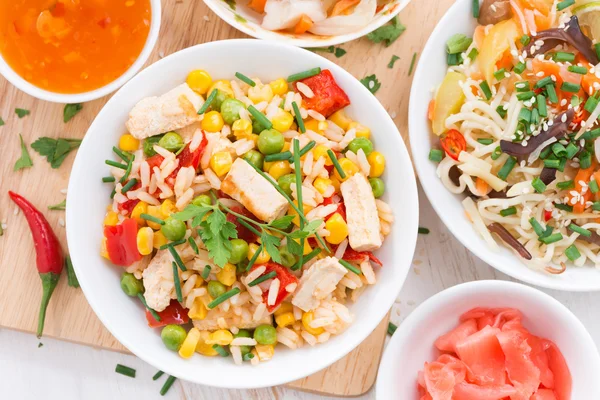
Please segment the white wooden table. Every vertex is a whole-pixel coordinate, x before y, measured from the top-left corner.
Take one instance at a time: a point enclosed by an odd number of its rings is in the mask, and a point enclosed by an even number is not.
[[[6,330],[0,330],[0,382],[3,382],[0,398],[13,398],[26,400],[53,399],[119,400],[156,399],[163,398],[158,394],[165,377],[156,383],[151,378],[157,370],[135,357],[43,338],[44,347],[38,348],[39,340],[32,335]],[[420,235],[411,271],[392,312],[392,321],[398,324],[416,307],[427,298],[445,288],[467,281],[487,279],[510,279],[471,255],[448,231],[432,209],[424,194],[420,190],[421,218],[420,225],[431,229],[430,235]],[[234,400],[250,399],[263,400],[305,400],[324,399],[324,397],[280,387],[248,391],[219,389],[177,381],[165,397],[169,399]],[[586,326],[596,342],[600,347],[600,323],[595,305],[600,304],[600,293],[581,294],[544,290],[572,310]],[[117,362],[137,369],[137,377],[133,379],[114,373]],[[358,400],[373,400],[377,395],[372,390]]]

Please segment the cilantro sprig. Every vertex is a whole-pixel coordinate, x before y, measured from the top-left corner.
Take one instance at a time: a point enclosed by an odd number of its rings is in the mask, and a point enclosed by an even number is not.
[[[13,171],[17,171],[21,169],[28,168],[33,166],[33,163],[29,154],[26,146],[24,142],[23,138],[21,134],[19,134],[20,140],[21,153],[21,157],[17,160],[14,166]]]
[[[73,104],[66,104],[63,111],[63,119],[64,123],[66,123],[72,119],[75,115],[81,111],[83,107],[83,103],[75,103]]]
[[[78,139],[62,139],[64,138],[55,139],[47,137],[41,137],[31,144],[32,148],[41,155],[46,157],[52,168],[56,169],[60,167],[68,154],[73,150],[79,147],[82,141]]]
[[[406,29],[406,28],[398,19],[396,15],[389,23],[375,30],[367,35],[368,39],[375,43],[383,43],[387,47],[394,43]]]
[[[375,74],[372,74],[360,80],[361,83],[373,94],[374,94],[380,89],[381,85],[380,81],[377,78]]]
[[[66,208],[66,200],[63,200],[63,201],[57,204],[48,206],[48,209],[51,210],[65,210]]]
[[[343,56],[347,53],[347,51],[340,47],[336,47],[332,45],[327,47],[308,48],[307,50],[309,50],[315,52],[323,52],[327,53],[334,54],[336,58],[339,58]]]

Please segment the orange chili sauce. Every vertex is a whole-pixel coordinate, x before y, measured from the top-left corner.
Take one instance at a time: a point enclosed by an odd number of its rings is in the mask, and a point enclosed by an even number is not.
[[[100,88],[120,77],[136,60],[144,47],[149,32],[151,16],[150,0],[0,0],[0,54],[12,69],[30,83],[48,91],[62,93],[81,93]]]

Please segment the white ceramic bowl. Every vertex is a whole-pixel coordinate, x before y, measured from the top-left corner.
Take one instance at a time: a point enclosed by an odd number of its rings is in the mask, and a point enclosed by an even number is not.
[[[277,385],[307,376],[335,362],[359,345],[379,323],[392,305],[400,290],[410,266],[415,246],[418,223],[418,205],[415,179],[407,151],[395,125],[382,106],[368,90],[350,74],[331,62],[309,51],[279,43],[255,40],[230,40],[202,44],[173,54],[148,67],[115,94],[97,116],[79,149],[70,178],[66,214],[69,249],[79,281],[88,301],[102,322],[118,340],[132,352],[154,366],[179,378],[207,385],[234,388],[250,388]],[[111,188],[100,181],[109,171],[103,160],[112,158],[111,149],[124,130],[129,110],[144,97],[162,94],[184,81],[189,71],[198,68],[206,69],[216,78],[231,78],[238,71],[252,77],[260,77],[266,81],[315,67],[330,69],[341,87],[346,91],[352,102],[348,114],[370,127],[376,148],[387,157],[387,171],[383,177],[387,186],[384,199],[392,203],[397,221],[383,247],[377,253],[385,265],[378,273],[378,283],[367,290],[356,304],[350,306],[356,320],[344,333],[321,345],[292,351],[279,346],[272,360],[253,367],[249,365],[236,366],[230,358],[194,356],[187,361],[166,349],[160,338],[159,331],[148,328],[141,303],[127,296],[120,290],[119,279],[122,270],[99,256],[99,248],[102,237],[102,223]]]
[[[140,54],[136,60],[125,73],[115,80],[104,86],[94,90],[82,93],[58,93],[45,90],[30,83],[15,72],[6,62],[0,54],[0,74],[16,87],[26,93],[36,98],[47,101],[66,104],[75,103],[81,103],[97,99],[113,92],[119,88],[136,74],[142,67],[150,55],[157,41],[160,28],[161,18],[161,0],[150,0],[151,10],[151,23],[150,28],[146,42]]]
[[[597,376],[600,369],[600,356],[593,340],[581,322],[567,308],[554,298],[538,290],[522,284],[498,280],[489,280],[465,283],[447,289],[431,297],[414,310],[401,324],[392,337],[384,353],[379,369],[376,390],[378,400],[407,400],[418,399],[417,384],[417,372],[422,369],[425,362],[435,361],[440,353],[434,348],[434,340],[457,326],[461,314],[475,307],[509,307],[518,309],[524,314],[523,325],[534,334],[554,341],[564,356],[571,372],[573,383],[571,399],[600,399],[600,381]]]
[[[348,42],[359,38],[367,34],[380,27],[389,21],[403,9],[411,0],[392,0],[376,14],[369,24],[357,31],[341,35],[329,36],[314,35],[309,33],[299,35],[278,31],[271,31],[261,27],[262,16],[248,7],[247,6],[248,0],[235,1],[213,0],[204,0],[205,4],[216,14],[223,20],[235,28],[255,38],[279,41],[301,47],[324,47]],[[236,4],[232,9],[230,4]]]
[[[445,43],[452,34],[461,33],[472,36],[477,22],[471,15],[471,0],[457,0],[440,21],[429,39],[421,55],[412,86],[409,109],[409,131],[413,160],[422,186],[434,209],[445,224],[458,240],[478,257],[498,270],[519,280],[542,287],[568,291],[600,291],[600,271],[592,266],[566,268],[566,273],[555,275],[527,268],[513,252],[503,246],[499,252],[492,251],[466,218],[461,202],[465,195],[454,195],[446,189],[436,174],[437,164],[428,160],[428,155],[432,145],[433,135],[430,123],[426,116],[428,105],[432,97],[431,88],[440,84],[447,71]]]

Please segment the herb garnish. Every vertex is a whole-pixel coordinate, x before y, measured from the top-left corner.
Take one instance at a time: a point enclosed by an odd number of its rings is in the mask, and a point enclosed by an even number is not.
[[[396,61],[400,59],[401,58],[395,55],[392,55],[392,56],[389,63],[388,63],[387,67],[391,69],[393,68]]]
[[[66,200],[63,200],[63,201],[57,204],[49,206],[48,207],[49,210],[65,210],[66,208]]]
[[[361,83],[373,94],[374,94],[378,91],[381,86],[381,84],[378,80],[375,74],[372,74],[360,80]]]
[[[415,64],[417,56],[417,53],[415,52],[412,57],[411,62],[408,73],[408,77],[409,76],[412,74]]]
[[[347,53],[347,51],[340,47],[336,47],[332,45],[327,47],[308,48],[307,50],[309,50],[315,52],[323,52],[327,53],[334,54],[336,58],[340,58],[341,57]]]
[[[75,288],[79,288],[80,286],[77,278],[73,268],[72,262],[70,256],[67,256],[65,262],[66,269],[67,271],[68,285],[71,287]]]
[[[375,43],[383,42],[386,47],[389,47],[392,43],[396,41],[401,34],[406,30],[405,26],[401,24],[396,15],[389,23],[375,30],[367,35],[368,39]]]
[[[21,169],[27,168],[33,166],[33,163],[28,152],[28,151],[21,134],[19,134],[20,140],[21,152],[21,156],[16,162],[14,166],[13,171],[17,171]]]
[[[4,120],[0,117],[0,126],[6,125],[5,124]]]
[[[15,107],[15,112],[19,118],[20,119],[30,114],[30,111],[26,109],[16,108]]]
[[[64,138],[55,139],[47,137],[41,137],[31,144],[31,147],[41,155],[46,157],[52,168],[56,169],[60,167],[68,154],[73,150],[79,147],[81,143],[81,139],[62,139]]]
[[[387,332],[389,335],[393,335],[397,329],[398,327],[394,324],[391,322],[389,322],[388,325]]]
[[[419,227],[418,229],[418,233],[421,234],[429,234],[430,232],[430,230],[428,228],[424,227]]]
[[[74,104],[66,104],[63,111],[63,119],[65,123],[66,123],[72,119],[75,115],[81,111],[83,107],[83,103],[76,103]]]
[[[115,372],[132,378],[135,378],[136,374],[136,370],[132,368],[120,364],[116,364]]]

